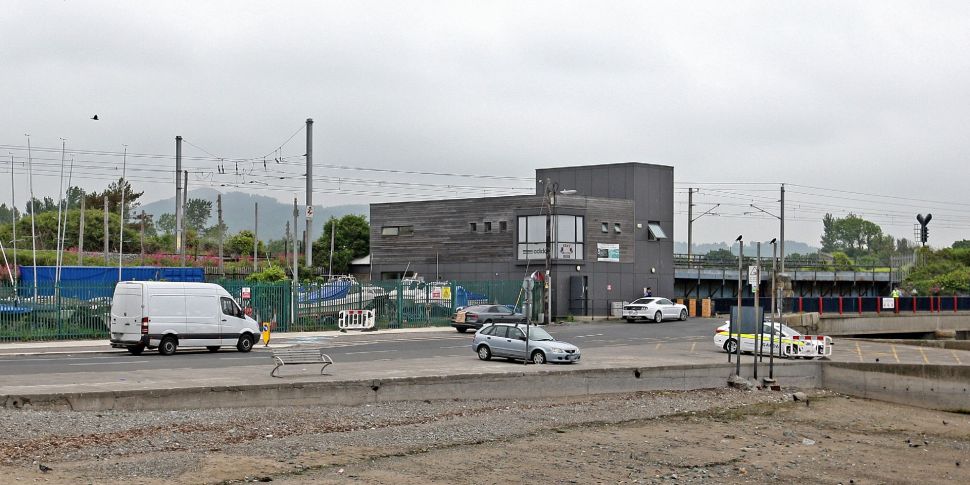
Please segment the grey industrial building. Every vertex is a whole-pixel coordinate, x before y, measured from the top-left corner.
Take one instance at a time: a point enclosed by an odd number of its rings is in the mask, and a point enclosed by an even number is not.
[[[551,219],[552,272],[554,316],[579,315],[605,315],[612,302],[640,298],[645,288],[651,287],[655,295],[672,296],[674,288],[673,235],[673,167],[632,162],[624,163],[537,169],[535,195],[371,204],[371,273],[374,279],[392,279],[415,272],[429,280],[435,279],[459,281],[519,280],[535,271],[545,271],[546,217]]]

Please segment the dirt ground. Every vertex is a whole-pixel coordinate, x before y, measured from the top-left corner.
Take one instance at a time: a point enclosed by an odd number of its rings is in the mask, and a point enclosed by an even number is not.
[[[884,483],[957,484],[970,483],[970,415],[925,410],[819,392],[811,395],[808,404],[791,400],[788,393],[760,391],[735,399],[742,391],[722,390],[613,396],[572,401],[567,404],[495,402],[455,405],[415,412],[414,419],[348,423],[302,435],[296,431],[286,439],[258,440],[264,448],[229,446],[231,434],[212,417],[205,428],[208,437],[223,445],[195,443],[183,435],[181,451],[166,440],[155,452],[151,447],[131,451],[131,442],[110,443],[110,433],[70,437],[82,443],[65,446],[51,436],[6,444],[2,451],[8,455],[0,469],[0,483],[163,483],[170,484],[268,482],[285,484],[328,483],[394,484],[623,483],[823,483],[864,484]],[[189,461],[175,476],[132,475],[111,477],[126,462]],[[75,452],[96,442],[101,455],[109,455],[115,471],[99,471]],[[512,425],[476,439],[475,428],[507,421]],[[330,445],[285,452],[293,442],[328,441]],[[54,470],[44,474],[37,470],[37,456]],[[336,433],[351,441],[337,446]],[[42,439],[48,450],[37,449],[37,439]],[[15,455],[29,449],[38,456]],[[726,397],[738,405],[725,407]],[[464,421],[474,422],[463,431]],[[429,409],[442,403],[426,403]]]

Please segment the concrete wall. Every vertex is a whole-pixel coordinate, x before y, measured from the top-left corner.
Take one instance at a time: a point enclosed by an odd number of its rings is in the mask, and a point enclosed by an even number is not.
[[[528,372],[518,372],[331,382],[309,382],[141,391],[122,391],[14,396],[0,396],[0,404],[10,408],[69,410],[164,410],[302,405],[356,405],[375,402],[452,399],[527,399],[669,390],[687,390],[725,387],[735,368],[733,364],[711,364],[640,368],[582,368]],[[815,388],[821,384],[820,362],[782,362],[775,365],[775,375],[784,385],[802,388]],[[742,375],[751,377],[750,363],[742,366]]]
[[[937,333],[953,333],[970,331],[970,314],[965,312],[953,313],[932,313],[925,312],[916,314],[908,313],[883,313],[879,315],[869,314],[833,315],[827,314],[820,316],[816,313],[784,315],[786,324],[806,334],[818,334],[836,336],[923,333],[930,335]]]
[[[918,407],[942,410],[966,412],[970,411],[970,366],[954,366],[828,362],[822,369],[822,386],[833,391],[868,399],[873,399]]]

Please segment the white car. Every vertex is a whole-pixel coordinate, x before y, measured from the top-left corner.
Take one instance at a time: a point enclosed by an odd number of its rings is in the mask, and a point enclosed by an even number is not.
[[[646,297],[636,300],[624,306],[622,312],[622,317],[629,322],[632,322],[639,319],[651,320],[660,324],[663,320],[678,319],[682,321],[686,320],[688,316],[688,311],[686,306],[681,304],[677,304],[666,298]]]
[[[772,353],[780,357],[801,357],[805,358],[830,356],[832,351],[832,338],[825,336],[805,336],[783,324],[775,322],[764,322],[762,327],[761,346],[761,354],[768,354]],[[736,353],[738,333],[731,334],[730,323],[726,322],[715,330],[714,343],[718,348],[730,353]],[[754,353],[758,336],[755,332],[756,326],[742,325],[740,337],[742,352]],[[772,347],[772,326],[774,326],[774,344]]]

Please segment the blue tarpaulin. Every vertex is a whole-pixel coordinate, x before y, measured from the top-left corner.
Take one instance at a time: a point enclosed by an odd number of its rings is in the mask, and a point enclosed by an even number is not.
[[[67,266],[61,268],[61,297],[87,299],[112,296],[114,286],[118,281],[118,267],[83,267]],[[123,281],[160,281],[183,282],[205,282],[204,268],[194,267],[122,267],[121,276]],[[36,271],[38,294],[46,296],[53,295],[56,270],[54,266],[37,266]],[[19,266],[20,277],[19,288],[21,297],[33,295],[34,277],[34,266]]]

